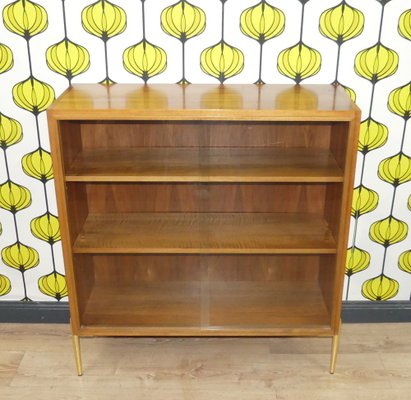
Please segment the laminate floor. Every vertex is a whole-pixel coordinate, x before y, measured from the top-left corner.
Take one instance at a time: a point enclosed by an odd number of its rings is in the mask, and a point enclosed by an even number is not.
[[[81,400],[131,399],[192,400],[262,399],[285,400],[291,399],[316,400],[386,400],[411,400],[411,324],[343,324],[336,374],[332,375],[328,373],[331,339],[267,338],[97,338],[81,339],[84,373],[82,377],[76,376],[69,325],[0,324],[0,400]]]

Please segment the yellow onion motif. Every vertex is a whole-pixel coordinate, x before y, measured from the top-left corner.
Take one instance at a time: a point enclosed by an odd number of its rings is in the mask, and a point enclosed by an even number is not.
[[[46,295],[54,298],[58,301],[67,296],[68,294],[67,286],[65,276],[57,272],[53,272],[49,274],[41,277],[40,277],[38,281],[38,285],[41,292]]]
[[[406,223],[397,219],[392,216],[386,218],[375,222],[371,225],[369,235],[371,240],[382,245],[387,248],[389,246],[400,242],[404,240],[407,236],[408,231],[408,227]]]
[[[346,261],[345,274],[349,277],[368,268],[370,264],[370,255],[368,252],[354,246],[347,250],[347,256]]]
[[[138,76],[143,79],[145,83],[152,77],[161,73],[166,69],[167,63],[167,56],[164,50],[161,48],[152,44],[145,39],[126,49],[123,54],[123,63],[126,70],[131,73]]]
[[[118,35],[124,31],[126,27],[126,13],[122,8],[106,0],[100,0],[84,8],[82,12],[82,24],[84,29],[89,33],[100,38],[104,41],[106,41],[115,36]]]
[[[41,240],[45,241],[51,245],[61,240],[61,236],[59,222],[56,216],[48,212],[32,220],[30,225],[31,231],[35,237]]]
[[[312,76],[318,73],[321,67],[321,56],[319,52],[301,42],[280,52],[278,58],[278,69],[280,73],[294,80],[298,84],[303,80]]]
[[[388,128],[383,124],[376,121],[370,117],[363,121],[360,126],[359,139],[359,143],[358,150],[364,154],[364,155],[373,150],[382,147],[386,143],[388,136]]]
[[[82,46],[74,43],[66,38],[61,41],[49,47],[46,52],[46,59],[48,67],[55,72],[66,77],[71,82],[72,78],[88,70],[90,65],[90,59],[88,50]]]
[[[379,178],[391,184],[395,187],[411,180],[411,158],[404,154],[405,153],[400,152],[400,153],[382,160],[380,164],[379,163],[378,174]]]
[[[206,24],[206,16],[204,12],[201,8],[195,6],[184,0],[182,0],[164,9],[161,14],[161,27],[165,33],[178,39],[183,43],[189,39],[200,34],[205,30]]]
[[[45,110],[51,105],[55,97],[53,88],[46,83],[40,81],[33,77],[31,77],[26,80],[16,84],[13,88],[12,92],[14,101],[17,106],[31,112],[36,115]]]
[[[398,265],[399,269],[400,269],[405,272],[411,274],[411,250],[409,250],[402,253],[399,258]]]
[[[360,216],[375,210],[378,204],[378,193],[362,185],[360,185],[354,189],[353,194],[353,200],[351,210],[351,215],[355,218],[359,218]]]
[[[19,242],[17,242],[12,245],[8,246],[3,249],[1,254],[4,264],[21,272],[23,272],[29,269],[36,267],[39,263],[39,257],[38,253],[35,249],[25,245]]]
[[[362,12],[350,6],[344,1],[342,3],[323,12],[320,18],[320,31],[322,35],[340,44],[356,37],[362,33],[364,26],[364,16]]]
[[[21,124],[17,120],[8,117],[0,113],[0,147],[4,149],[13,145],[21,141],[23,136]]]
[[[373,301],[385,301],[390,299],[394,297],[398,294],[399,287],[399,283],[394,279],[390,278],[383,274],[368,280],[363,283],[362,288],[362,295],[366,298]]]
[[[227,79],[239,74],[244,69],[244,55],[240,50],[228,44],[222,40],[216,44],[207,48],[201,52],[200,65],[203,72],[217,79],[222,83]]]
[[[41,6],[29,0],[18,0],[4,7],[3,12],[3,19],[5,27],[10,31],[25,38],[27,40],[40,33],[46,30],[48,23],[46,10]]]
[[[355,91],[351,88],[347,86],[340,84],[341,88],[342,86],[343,88],[347,94],[351,99],[354,103],[356,100],[356,95]]]
[[[379,43],[356,54],[354,68],[356,73],[360,76],[374,83],[392,75],[397,71],[399,59],[398,55],[395,51],[390,49]]]
[[[395,114],[400,116],[406,120],[410,119],[411,113],[411,82],[405,85],[391,91],[388,102],[388,106],[389,110]]]
[[[408,208],[411,212],[411,194],[408,199]]]
[[[22,158],[22,162],[23,170],[27,175],[31,177],[39,180],[44,183],[53,178],[53,174],[52,161],[51,156],[49,152],[41,148],[27,154]]]
[[[259,3],[243,11],[240,18],[240,28],[243,34],[257,41],[261,44],[281,34],[285,28],[285,16],[282,11],[272,6],[264,0]]]
[[[399,19],[398,30],[399,34],[406,39],[411,40],[411,9],[402,13]]]
[[[31,195],[29,190],[23,186],[16,184],[8,179],[4,184],[0,185],[0,208],[2,208],[13,213],[14,214],[30,206],[31,204]]]
[[[5,275],[0,275],[0,296],[3,296],[7,294],[11,291],[11,283],[8,277],[4,276]]]
[[[14,63],[13,59],[13,55],[11,49],[7,46],[3,44],[0,43],[0,74],[6,72],[12,68]]]

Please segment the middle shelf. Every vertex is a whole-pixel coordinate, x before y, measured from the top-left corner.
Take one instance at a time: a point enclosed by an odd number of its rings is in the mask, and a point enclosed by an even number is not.
[[[67,165],[66,181],[71,182],[191,182],[323,182],[343,182],[343,172],[337,163],[333,154],[328,150],[315,148],[229,147],[148,147],[134,148],[109,148],[85,149],[79,152],[72,162]]]
[[[74,242],[73,249],[74,253],[130,253],[181,254],[186,253],[211,254],[336,254],[336,242],[324,217],[320,215],[305,213],[217,213],[213,212],[197,213],[172,213],[168,212],[156,213],[115,213],[107,214],[99,213],[89,214]]]

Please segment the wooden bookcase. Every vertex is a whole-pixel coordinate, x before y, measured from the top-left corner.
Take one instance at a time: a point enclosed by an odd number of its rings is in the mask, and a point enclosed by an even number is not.
[[[330,371],[334,372],[338,343],[343,279],[360,112],[341,88],[328,85],[114,85],[110,87],[96,85],[75,85],[62,94],[48,111],[48,117],[72,325],[78,373],[82,374],[79,337],[87,336],[320,336],[333,338]]]

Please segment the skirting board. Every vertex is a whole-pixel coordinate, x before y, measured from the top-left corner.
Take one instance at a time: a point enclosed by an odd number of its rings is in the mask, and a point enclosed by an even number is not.
[[[69,310],[68,303],[39,302],[0,301],[0,323],[69,323]],[[411,322],[411,301],[372,302],[354,301],[343,303],[342,312],[342,321],[345,323],[372,323],[395,322]]]

